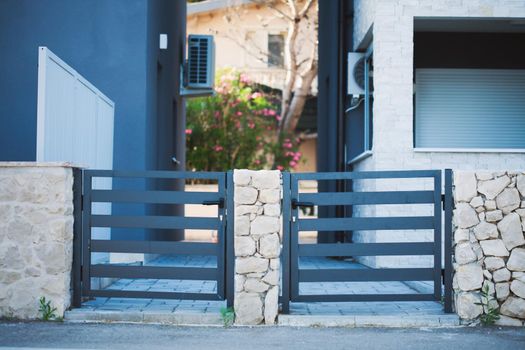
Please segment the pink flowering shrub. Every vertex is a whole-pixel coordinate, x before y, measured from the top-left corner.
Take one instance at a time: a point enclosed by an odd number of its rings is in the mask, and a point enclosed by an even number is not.
[[[187,127],[185,131],[187,148],[187,169],[201,171],[222,171],[245,168],[254,169],[272,168],[286,170],[295,168],[301,159],[301,154],[297,150],[299,143],[298,139],[280,136],[277,130],[280,117],[277,108],[278,101],[275,97],[261,91],[255,86],[245,74],[230,70],[224,70],[218,77],[216,83],[216,92],[215,96],[188,99],[186,107],[187,121]]]

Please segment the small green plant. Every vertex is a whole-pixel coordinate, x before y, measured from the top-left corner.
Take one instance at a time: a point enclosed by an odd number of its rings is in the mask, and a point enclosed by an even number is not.
[[[225,327],[229,327],[229,326],[233,325],[235,318],[235,313],[233,307],[224,307],[220,309],[220,311],[222,320]]]
[[[48,321],[57,319],[57,317],[55,313],[57,309],[56,308],[51,306],[51,301],[47,301],[45,297],[43,295],[39,300],[39,311],[41,315],[41,319],[44,321]]]
[[[476,304],[482,306],[484,313],[480,317],[481,323],[485,326],[493,325],[500,317],[499,307],[494,307],[492,301],[495,299],[490,295],[489,286],[488,284],[485,284],[480,292],[481,296],[481,302]]]

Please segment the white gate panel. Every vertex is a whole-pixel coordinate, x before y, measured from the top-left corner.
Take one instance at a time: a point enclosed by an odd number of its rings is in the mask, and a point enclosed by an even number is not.
[[[37,149],[36,160],[42,162],[56,161],[69,162],[94,169],[113,169],[113,147],[114,113],[115,104],[107,97],[72,68],[45,47],[39,47],[37,122]],[[111,215],[111,203],[94,203],[92,207],[93,212],[102,215]],[[93,182],[93,188],[100,189],[112,189],[112,178],[95,178]],[[111,232],[109,228],[93,228],[92,239],[109,239]],[[107,261],[109,257],[107,253],[95,253],[92,257],[93,261]]]

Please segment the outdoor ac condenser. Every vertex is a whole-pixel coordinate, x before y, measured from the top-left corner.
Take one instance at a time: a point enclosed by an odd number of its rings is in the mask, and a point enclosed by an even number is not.
[[[191,90],[195,89],[200,90],[212,90],[214,86],[215,70],[215,50],[213,36],[209,35],[188,35],[188,53],[184,85],[184,89]]]
[[[364,95],[365,93],[364,89],[365,67],[365,53],[349,52],[348,55],[348,66],[347,89],[347,94],[354,96]]]

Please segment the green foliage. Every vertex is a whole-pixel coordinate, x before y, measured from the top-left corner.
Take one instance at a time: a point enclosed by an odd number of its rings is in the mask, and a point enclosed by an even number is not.
[[[271,168],[283,170],[296,167],[301,158],[301,154],[297,152],[299,140],[294,138],[279,135],[277,130],[280,117],[276,107],[276,97],[262,91],[252,84],[245,74],[230,70],[224,70],[217,75],[215,95],[207,97],[197,98],[187,100],[186,108],[187,122],[186,136],[187,150],[187,169],[201,171],[222,171],[247,168],[256,170],[266,168]]]
[[[233,307],[228,307],[226,308],[224,307],[220,309],[220,311],[222,320],[225,327],[229,327],[229,326],[233,325],[235,319],[235,315]]]
[[[490,295],[489,289],[489,285],[485,284],[480,293],[481,295],[481,302],[475,304],[483,306],[484,313],[480,317],[481,323],[485,326],[493,325],[500,317],[499,307],[493,307],[491,301],[495,300],[493,296]]]
[[[39,300],[39,311],[41,315],[41,319],[44,321],[55,320],[57,320],[57,315],[56,317],[55,311],[57,310],[56,308],[51,306],[51,301],[46,301],[46,299],[43,295]]]

